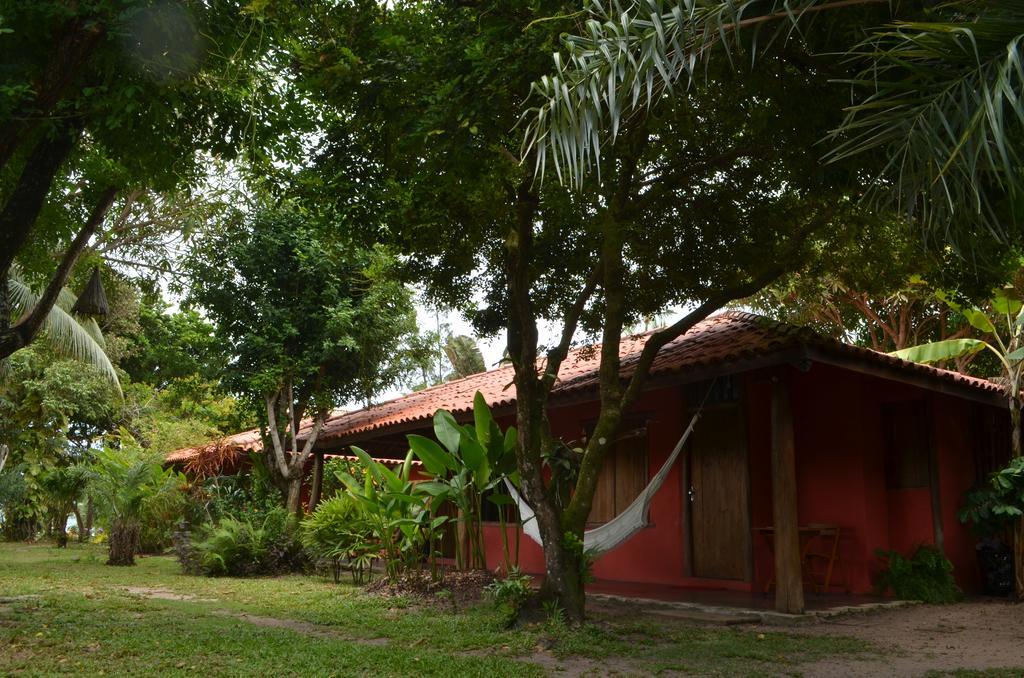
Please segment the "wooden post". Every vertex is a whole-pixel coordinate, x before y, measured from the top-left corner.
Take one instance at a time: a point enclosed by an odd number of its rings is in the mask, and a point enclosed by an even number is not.
[[[792,412],[788,389],[781,377],[774,377],[773,384],[771,413],[772,425],[772,484],[774,527],[774,547],[776,582],[776,610],[783,613],[802,614],[805,610],[802,580],[802,570],[798,524],[795,452]]]
[[[309,501],[309,512],[313,512],[319,502],[322,492],[324,459],[323,454],[314,454],[314,463],[312,483]]]

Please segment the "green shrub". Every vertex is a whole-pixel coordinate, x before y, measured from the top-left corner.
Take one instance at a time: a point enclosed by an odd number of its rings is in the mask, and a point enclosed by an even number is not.
[[[274,508],[259,519],[238,519],[228,518],[202,531],[198,540],[192,544],[193,557],[187,559],[182,556],[183,550],[179,550],[179,557],[185,570],[198,571],[209,576],[246,576],[269,575],[307,570],[309,562],[301,543],[298,525],[293,516],[283,508]]]
[[[962,595],[952,576],[953,566],[943,553],[933,546],[927,545],[919,545],[909,559],[895,551],[878,550],[875,554],[887,561],[887,567],[878,576],[876,586],[880,594],[891,590],[896,598],[938,604],[952,603],[960,599]]]
[[[331,566],[335,582],[339,581],[342,564],[348,565],[355,583],[360,583],[369,572],[373,561],[379,553],[380,547],[373,537],[373,531],[352,497],[343,492],[319,503],[315,512],[302,523],[302,541],[312,557],[327,562]]]
[[[512,568],[504,579],[496,580],[488,585],[485,589],[497,606],[506,612],[506,622],[509,627],[517,620],[521,609],[533,595],[532,582],[532,576],[523,573],[517,568]]]
[[[986,486],[967,493],[965,507],[959,512],[959,517],[962,522],[971,524],[973,528],[979,535],[987,537],[998,536],[1005,530],[1024,517],[1024,457],[1012,458],[1005,468],[998,470],[990,475]]]

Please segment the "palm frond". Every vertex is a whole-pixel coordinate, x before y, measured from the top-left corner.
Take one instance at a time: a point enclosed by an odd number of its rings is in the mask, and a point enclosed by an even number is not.
[[[1007,236],[1002,209],[1020,200],[1024,187],[1024,175],[1020,171],[1022,133],[1024,129],[1024,2],[974,4],[974,9],[986,8],[985,15],[960,13],[943,23],[901,22],[874,34],[850,51],[851,57],[867,64],[861,75],[850,83],[859,99],[833,137],[836,144],[829,157],[832,161],[872,152],[884,153],[885,165],[871,186],[875,196],[914,214],[929,233],[941,235],[954,245],[981,227],[1002,240]]]
[[[47,315],[43,323],[44,337],[54,350],[61,355],[80,360],[94,366],[120,390],[120,384],[116,371],[105,352],[105,344],[99,327],[94,320],[80,321],[63,307],[71,293],[64,289],[62,296]],[[26,314],[35,306],[40,296],[29,286],[16,269],[12,268],[8,276],[8,284],[12,309],[16,317]]]
[[[982,228],[999,238],[1005,236],[1005,216],[1019,206],[1024,176],[1019,170],[1024,119],[1024,57],[1024,3],[1020,0],[952,0],[924,8],[926,21],[898,21],[887,26],[863,25],[862,33],[869,36],[858,44],[838,45],[836,51],[850,56],[852,69],[863,63],[861,74],[849,82],[855,99],[843,125],[833,135],[832,162],[875,151],[885,159],[869,188],[874,198],[910,211],[929,233],[954,244]],[[564,53],[555,55],[553,73],[532,84],[531,100],[537,104],[524,111],[522,158],[534,157],[536,176],[543,177],[550,161],[560,182],[580,186],[586,173],[599,164],[602,144],[614,141],[622,124],[689,86],[714,50],[730,61],[741,51],[755,59],[771,45],[811,29],[810,16],[845,16],[836,12],[879,4],[903,12],[902,5],[881,0],[635,0],[624,6],[617,0],[594,0],[581,33],[563,38]],[[829,29],[816,24],[814,30],[823,33]]]
[[[566,56],[554,54],[554,73],[532,84],[531,98],[539,103],[525,111],[519,124],[524,125],[523,157],[535,156],[535,173],[543,177],[549,158],[554,164],[559,181],[579,185],[590,168],[599,163],[602,143],[608,138],[614,141],[623,122],[632,115],[643,114],[665,97],[687,87],[714,47],[723,46],[726,59],[742,49],[740,33],[752,32],[754,54],[781,40],[789,39],[804,18],[824,11],[862,5],[886,4],[889,0],[637,0],[625,6],[617,0],[593,0],[588,6],[584,34],[563,37]]]

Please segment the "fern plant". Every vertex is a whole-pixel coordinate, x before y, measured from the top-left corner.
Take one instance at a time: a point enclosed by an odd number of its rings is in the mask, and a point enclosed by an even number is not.
[[[327,561],[331,567],[335,583],[339,582],[342,565],[347,564],[352,574],[354,583],[362,582],[380,551],[380,545],[374,540],[372,530],[351,495],[341,493],[320,503],[314,513],[302,523],[303,530],[302,541],[313,557]]]

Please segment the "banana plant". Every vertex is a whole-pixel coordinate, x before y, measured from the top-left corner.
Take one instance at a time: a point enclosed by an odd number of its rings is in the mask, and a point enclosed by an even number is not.
[[[992,340],[968,338],[939,341],[904,349],[890,354],[903,359],[923,363],[941,362],[987,350],[997,358],[1002,369],[1011,421],[1011,436],[1012,466],[1019,463],[1022,453],[1021,390],[1024,379],[1024,302],[1010,296],[1011,288],[997,290],[988,304],[990,311],[986,312],[976,307],[963,307],[942,293],[937,293],[938,298],[962,315],[976,329]],[[1024,517],[1015,519],[1014,542],[1015,593],[1019,599],[1024,599]]]
[[[969,324],[990,339],[968,338],[951,339],[923,344],[893,352],[893,356],[913,362],[928,363],[943,362],[988,350],[995,356],[1001,366],[1012,425],[1012,452],[1014,457],[1022,456],[1021,413],[1021,388],[1024,383],[1024,303],[1010,296],[1011,288],[997,290],[988,304],[989,313],[977,307],[968,307],[960,305],[944,293],[939,292],[935,295],[953,310],[961,314]]]
[[[420,484],[419,490],[430,494],[438,504],[451,503],[458,511],[460,529],[456,530],[456,563],[459,568],[486,568],[481,515],[485,500],[502,507],[511,503],[511,498],[503,490],[505,478],[518,483],[515,457],[517,431],[513,427],[502,433],[481,393],[477,392],[474,398],[474,421],[472,426],[459,424],[450,412],[439,409],[434,416],[434,431],[437,441],[420,435],[406,436],[412,452],[421,460],[432,480]],[[506,565],[511,565],[506,534],[504,510],[499,511]]]

